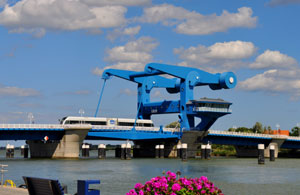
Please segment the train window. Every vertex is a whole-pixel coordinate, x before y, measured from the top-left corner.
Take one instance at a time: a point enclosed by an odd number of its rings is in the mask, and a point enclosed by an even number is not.
[[[153,127],[153,124],[149,123],[145,123],[144,126],[145,127]]]
[[[119,122],[118,125],[121,126],[133,126],[134,124],[135,123],[125,122]]]
[[[106,125],[108,124],[104,121],[90,121],[86,123],[90,123],[92,125]]]

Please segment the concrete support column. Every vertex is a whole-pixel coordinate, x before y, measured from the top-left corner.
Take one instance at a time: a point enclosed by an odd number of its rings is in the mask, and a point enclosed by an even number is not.
[[[81,148],[82,153],[82,157],[86,157],[86,145],[84,143]]]
[[[105,159],[106,157],[106,152],[105,148],[106,150],[106,145],[104,144],[99,144],[98,147],[98,158],[101,159]]]
[[[182,158],[182,154],[181,147],[182,145],[181,144],[177,144],[176,149],[177,147],[177,158]]]
[[[181,145],[181,155],[182,153],[181,157],[183,161],[186,161],[188,157],[187,154],[188,145],[184,143]]]
[[[122,160],[125,160],[126,158],[126,144],[121,144],[121,156],[120,156]]]
[[[275,146],[273,145],[270,146],[270,152],[269,150],[270,154],[270,161],[275,161]]]
[[[160,145],[156,145],[155,148],[155,158],[159,158],[160,150]]]
[[[159,156],[160,158],[164,158],[164,145],[159,145]]]
[[[25,157],[23,158],[28,158],[28,155],[29,149],[28,145],[22,145],[21,148],[21,156]]]
[[[264,152],[265,147],[264,144],[258,144],[258,164],[264,164],[265,163]]]
[[[131,158],[131,145],[132,144],[128,143],[126,144],[125,157],[126,160],[130,160]]]
[[[206,145],[205,158],[206,159],[210,159],[211,157],[211,146],[212,145],[208,144]]]
[[[201,147],[201,159],[205,159],[206,153],[206,145],[202,144]]]
[[[82,147],[82,157],[89,157],[89,155],[90,145],[86,144],[83,144]]]
[[[46,142],[41,140],[31,141],[26,141],[29,145],[31,158],[77,158],[79,157],[80,147],[88,132],[92,127],[91,125],[85,124],[75,124],[73,125],[69,125],[65,126],[65,134],[60,141],[58,140],[50,140],[46,141]]]
[[[14,158],[14,145],[7,144],[6,147],[6,158]]]

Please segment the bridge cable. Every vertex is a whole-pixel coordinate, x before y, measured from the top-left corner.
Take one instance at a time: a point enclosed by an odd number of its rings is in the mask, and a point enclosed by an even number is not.
[[[137,112],[135,120],[133,127],[134,130],[135,128],[136,124],[139,112],[141,105],[142,101],[140,101]]]
[[[106,83],[106,79],[104,79],[104,81],[100,95],[98,102],[98,103],[94,117],[97,117],[98,112],[102,97],[104,89]]]

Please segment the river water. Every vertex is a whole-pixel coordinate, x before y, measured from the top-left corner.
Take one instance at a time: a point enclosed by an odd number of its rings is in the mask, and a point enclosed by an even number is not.
[[[300,159],[278,159],[271,163],[267,158],[264,165],[258,165],[256,158],[235,158],[215,157],[210,160],[190,159],[186,162],[183,162],[179,159],[142,159],[122,160],[114,158],[113,150],[107,153],[108,158],[104,160],[100,160],[96,158],[96,151],[91,151],[91,158],[73,160],[59,159],[55,160],[45,159],[23,159],[17,149],[15,159],[5,159],[5,151],[0,151],[0,164],[6,164],[8,172],[5,173],[4,179],[11,179],[18,185],[24,183],[21,176],[32,176],[36,177],[57,179],[62,183],[68,185],[68,192],[73,194],[76,193],[77,179],[100,179],[102,184],[93,186],[95,188],[100,188],[102,195],[119,195],[124,194],[134,187],[137,182],[144,183],[154,177],[162,174],[162,172],[170,170],[174,172],[181,171],[181,176],[194,177],[207,176],[209,180],[213,181],[225,194],[233,194],[237,195],[242,194],[248,195],[267,194],[299,194],[300,190]]]

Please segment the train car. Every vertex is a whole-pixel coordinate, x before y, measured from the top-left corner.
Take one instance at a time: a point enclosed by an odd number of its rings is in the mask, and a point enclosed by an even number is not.
[[[71,116],[67,116],[69,117],[65,117],[60,120],[60,123],[64,125],[69,124],[79,124],[83,123],[84,124],[98,125],[113,126],[111,127],[120,126],[127,126],[131,127],[134,125],[135,119],[119,118],[114,118],[94,117],[83,117]],[[137,119],[136,126],[143,127],[154,127],[152,120]]]

